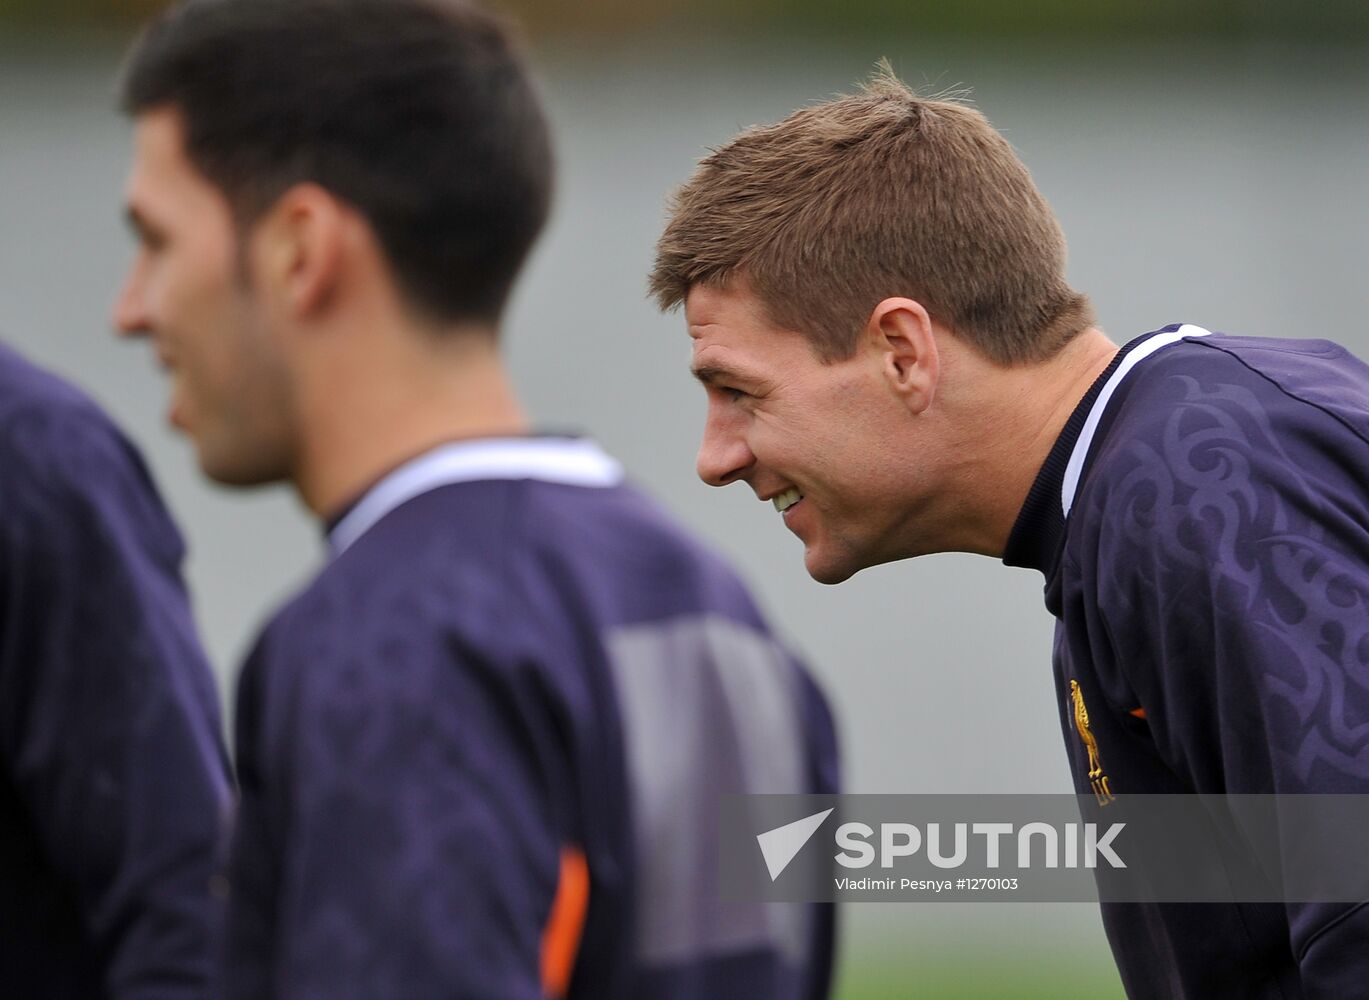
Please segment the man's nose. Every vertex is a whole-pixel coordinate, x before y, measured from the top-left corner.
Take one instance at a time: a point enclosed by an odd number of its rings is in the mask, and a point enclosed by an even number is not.
[[[135,264],[126,277],[113,305],[111,320],[113,326],[118,333],[125,336],[139,336],[149,332],[149,322],[142,285],[139,265]]]
[[[710,405],[702,439],[696,462],[697,475],[706,483],[713,486],[724,486],[745,478],[753,465],[755,460],[740,426],[740,422],[736,417],[718,412],[718,408]]]

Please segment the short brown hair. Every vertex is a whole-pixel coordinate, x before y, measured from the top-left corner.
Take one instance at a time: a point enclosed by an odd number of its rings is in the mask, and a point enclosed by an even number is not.
[[[851,356],[872,309],[886,297],[902,295],[919,300],[937,320],[1001,365],[1048,359],[1093,321],[1089,301],[1065,283],[1065,241],[1053,214],[1010,145],[977,110],[958,100],[921,99],[883,66],[860,93],[798,110],[776,125],[752,127],[706,158],[671,201],[669,222],[659,241],[649,288],[663,310],[678,306],[695,284],[721,284],[743,272],[775,323],[804,334],[821,357],[831,361]]]

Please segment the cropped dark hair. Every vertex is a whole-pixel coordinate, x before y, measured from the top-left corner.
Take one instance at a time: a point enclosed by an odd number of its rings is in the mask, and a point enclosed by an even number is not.
[[[496,321],[549,209],[552,170],[550,142],[540,103],[508,31],[496,17],[468,3],[451,0],[190,0],[173,6],[149,25],[129,56],[122,87],[122,107],[131,115],[167,106],[181,114],[188,158],[228,198],[239,226],[246,230],[294,183],[315,182],[360,211],[371,225],[410,304],[444,321]]]

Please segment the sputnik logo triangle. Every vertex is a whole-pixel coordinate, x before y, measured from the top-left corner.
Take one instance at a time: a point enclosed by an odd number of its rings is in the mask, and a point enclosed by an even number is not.
[[[778,879],[797,854],[811,838],[834,809],[830,808],[823,811],[757,835],[757,840],[765,860],[772,882]]]

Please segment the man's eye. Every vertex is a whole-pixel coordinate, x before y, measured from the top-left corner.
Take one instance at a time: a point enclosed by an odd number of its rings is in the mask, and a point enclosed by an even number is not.
[[[716,389],[730,400],[736,401],[748,398],[750,398],[750,394],[742,390],[732,387],[724,386],[720,386]]]

